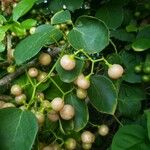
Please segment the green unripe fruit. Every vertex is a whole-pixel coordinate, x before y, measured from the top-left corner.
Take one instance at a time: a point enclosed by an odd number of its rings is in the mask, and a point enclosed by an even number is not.
[[[47,74],[46,72],[40,72],[38,76],[37,75],[37,80],[40,82],[46,82],[47,78],[46,80]]]
[[[150,66],[147,66],[143,68],[143,72],[147,74],[150,74]]]
[[[137,65],[137,67],[136,65],[134,69],[136,73],[140,73],[142,70],[142,65]]]
[[[76,148],[76,144],[77,144],[75,139],[71,138],[67,139],[67,141],[65,143],[66,148],[69,150],[74,150]]]
[[[105,136],[109,133],[109,129],[107,125],[104,124],[100,126],[99,125],[98,132],[101,136]]]
[[[79,88],[76,90],[76,93],[77,97],[81,99],[85,99],[87,96],[87,91],[83,89]]]
[[[92,144],[90,143],[82,143],[82,148],[85,150],[90,150],[92,148]]]
[[[147,82],[149,82],[150,80],[150,76],[146,75],[143,75],[142,77],[142,81]]]
[[[10,73],[14,73],[15,71],[15,66],[10,66],[8,67],[7,68],[7,72]]]

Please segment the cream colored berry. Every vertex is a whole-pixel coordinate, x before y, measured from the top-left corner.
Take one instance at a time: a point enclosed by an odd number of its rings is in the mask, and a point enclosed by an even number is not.
[[[64,105],[65,106],[61,109],[60,114],[61,118],[65,120],[69,120],[73,118],[75,114],[75,111],[74,107],[68,104]]]
[[[76,64],[75,59],[73,58],[69,55],[65,55],[61,58],[60,62],[60,66],[61,65],[63,69],[68,70],[68,71],[74,69]]]
[[[76,83],[78,87],[85,90],[89,88],[90,86],[90,81],[87,79],[86,78],[83,74],[80,74],[77,78]]]
[[[19,105],[24,104],[24,103],[26,100],[26,95],[25,94],[21,94],[21,95],[15,97],[15,102]]]
[[[54,98],[51,102],[51,105],[52,109],[58,112],[59,111],[64,107],[64,100],[62,98],[58,97]]]
[[[28,75],[33,78],[38,76],[38,69],[37,69],[33,67],[28,70]]]
[[[53,122],[55,122],[59,120],[59,116],[56,111],[52,110],[47,114],[48,119]]]
[[[122,77],[124,70],[122,66],[118,64],[113,64],[108,70],[108,76],[112,79],[120,79],[118,78]]]
[[[41,150],[54,150],[53,146],[49,145],[49,146],[42,147],[44,148]]]
[[[11,94],[15,95],[16,96],[23,94],[22,93],[22,88],[20,87],[21,86],[16,84],[12,86],[11,89]]]
[[[109,133],[109,129],[107,125],[104,124],[100,126],[99,125],[98,132],[101,136],[105,136]]]
[[[77,97],[81,99],[85,99],[87,96],[87,91],[83,89],[79,88],[76,90],[76,93]]]
[[[89,131],[84,131],[81,135],[81,139],[83,143],[93,143],[95,141],[95,137],[94,134]]]
[[[36,112],[35,115],[37,119],[39,125],[43,125],[44,121],[45,121],[45,117],[43,113],[39,112]]]
[[[50,55],[46,53],[42,53],[39,57],[39,60],[40,64],[46,66],[50,64],[52,60],[52,59]]]

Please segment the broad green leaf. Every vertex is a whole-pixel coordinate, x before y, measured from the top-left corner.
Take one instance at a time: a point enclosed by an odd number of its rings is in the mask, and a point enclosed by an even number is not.
[[[68,39],[71,45],[76,49],[82,49],[86,51],[86,52],[90,54],[95,53],[97,53],[103,50],[109,43],[109,33],[108,29],[102,21],[94,17],[86,16],[82,16],[78,18],[73,29],[71,30],[67,36]]]
[[[55,42],[61,38],[62,36],[62,35],[61,31],[57,29],[50,25],[42,25],[42,31],[40,31],[34,34],[29,36],[20,42],[16,47],[14,52],[14,56],[17,64],[19,65],[25,62],[35,56],[40,50],[43,46],[47,44],[51,44]]]
[[[122,29],[118,29],[118,30],[111,31],[111,37],[115,37],[113,38],[117,39],[121,41],[125,41],[130,42],[134,40],[135,38],[134,34],[130,33],[129,34],[126,30]]]
[[[123,11],[122,7],[121,7],[118,5],[113,5],[107,4],[102,6],[97,10],[96,15],[96,17],[104,21],[106,24],[110,29],[114,29],[118,28],[121,24],[123,20]]]
[[[63,11],[65,10],[62,10],[60,11],[55,14],[54,15],[51,19],[51,24],[58,24],[65,23],[71,21],[71,15],[69,11],[67,10]]]
[[[25,29],[29,29],[34,26],[36,25],[37,21],[33,19],[28,19],[24,20],[21,24]]]
[[[5,50],[5,46],[1,41],[0,43],[0,52],[3,52]]]
[[[134,69],[137,64],[141,64],[140,63],[142,60],[142,56],[141,58],[138,54],[137,56],[137,53],[132,53],[124,51],[121,53],[120,54],[121,58],[123,63],[125,67],[125,72],[123,76],[123,79],[128,82],[131,83],[140,83],[141,81],[141,75],[136,73],[135,73]]]
[[[36,1],[37,0],[21,0],[13,10],[12,14],[13,12],[13,20],[16,21],[22,16],[26,14],[32,7]]]
[[[141,39],[137,39],[132,45],[133,50],[134,48],[134,51],[141,52],[149,49],[150,47],[150,38],[139,38]]]
[[[45,95],[46,99],[51,99],[51,100],[57,97],[62,97],[63,95],[60,90],[55,86],[57,85],[54,85],[51,81],[49,88],[45,91]],[[72,87],[72,85],[67,83],[65,83],[61,81],[59,75],[58,77],[57,75],[53,77],[53,80],[58,84],[61,89],[63,89],[63,92],[65,92],[69,91]]]
[[[89,89],[88,90],[88,95],[90,99],[90,101],[95,108],[99,111],[103,113],[112,114],[112,116],[115,112],[117,104],[117,92],[114,85],[113,85],[112,81],[107,78],[104,76],[99,75],[95,75],[91,77],[91,85]]]
[[[84,128],[88,122],[89,116],[88,112],[88,108],[85,102],[76,97],[75,95],[71,93],[72,94],[67,95],[65,98],[65,104],[69,104],[73,106],[75,109],[75,116],[73,120],[74,125],[74,129],[73,130],[77,132],[78,132]]]
[[[146,142],[147,138],[146,133],[143,127],[138,125],[128,125],[121,127],[117,132],[114,137],[113,140],[111,150],[137,150],[137,149],[135,148],[140,147],[138,150],[148,150],[149,149],[144,149],[142,148],[146,147]]]
[[[15,108],[8,108],[4,109],[1,109],[0,112],[0,121],[1,119],[0,128],[0,149],[3,150],[31,150],[33,144],[37,133],[38,131],[38,126],[37,121],[33,113],[32,113],[28,111],[23,111],[19,109]]]
[[[119,110],[122,115],[130,117],[134,117],[133,116],[138,114],[141,108],[141,100],[144,100],[146,97],[145,92],[140,88],[136,86],[133,86],[124,84],[122,85],[121,85],[118,98],[119,102]]]
[[[83,61],[79,60],[76,60],[76,65],[74,69],[69,71],[64,70],[61,66],[60,64],[60,60],[58,63],[56,67],[56,72],[57,70],[59,77],[60,75],[60,79],[64,82],[69,83],[75,80],[80,73],[82,72],[83,66],[84,65]]]
[[[83,0],[51,0],[49,5],[49,9],[54,12],[56,12],[66,8],[67,9],[71,11],[73,11],[80,8],[82,6],[83,2]]]
[[[147,26],[140,30],[139,33],[138,33],[136,38],[138,39],[145,38],[150,38],[150,25],[148,26]]]

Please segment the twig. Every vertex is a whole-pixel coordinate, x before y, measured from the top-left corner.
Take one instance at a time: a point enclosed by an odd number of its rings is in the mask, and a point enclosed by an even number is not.
[[[1,79],[0,80],[0,88],[4,86],[7,86],[5,88],[9,87],[10,84],[12,80],[13,80],[19,76],[20,75],[24,73],[26,69],[27,69],[33,66],[37,66],[38,65],[37,60],[38,59],[35,59],[31,61],[17,69],[16,72],[13,73],[6,76]],[[53,50],[47,49],[49,50],[47,50],[50,55],[53,56],[57,55],[61,50],[61,49],[57,47],[53,47]]]
[[[7,37],[7,60],[10,64],[12,61],[12,50],[11,37],[12,39],[11,35],[8,34]]]
[[[0,100],[8,102],[6,101],[9,101],[13,99],[11,96],[5,95],[0,95]]]
[[[17,69],[16,72],[15,72],[4,77],[0,80],[0,87],[4,86],[8,86],[12,80],[13,80],[19,76],[20,75],[24,73],[26,69],[28,69],[30,67],[35,66],[35,65],[37,61],[35,60],[37,59],[33,60],[30,62],[29,62],[26,64]]]

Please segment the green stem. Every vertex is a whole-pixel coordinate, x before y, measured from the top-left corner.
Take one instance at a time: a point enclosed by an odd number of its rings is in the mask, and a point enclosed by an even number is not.
[[[33,88],[35,86],[33,82],[27,72],[26,73],[27,77],[29,81]]]
[[[113,116],[118,123],[118,125],[119,123],[122,127],[123,125],[115,115],[113,115]]]
[[[116,54],[117,54],[117,49],[115,45],[112,41],[113,40],[109,40],[112,45],[114,49]]]
[[[33,89],[32,95],[30,100],[27,106],[27,109],[33,104],[36,91],[36,86],[34,86]]]
[[[91,71],[89,75],[86,77],[88,78],[92,75],[94,74],[94,64],[95,64],[93,60],[92,62]]]
[[[63,95],[65,95],[64,91],[60,88],[58,84],[51,78],[50,79],[52,82],[59,90]]]
[[[74,86],[72,89],[64,93],[64,97],[65,96],[70,93],[74,90]]]
[[[111,65],[112,64],[108,63],[108,62],[104,57],[102,58],[105,63],[109,68]]]
[[[94,124],[90,122],[89,123],[90,125],[94,127],[99,127],[99,126]]]

